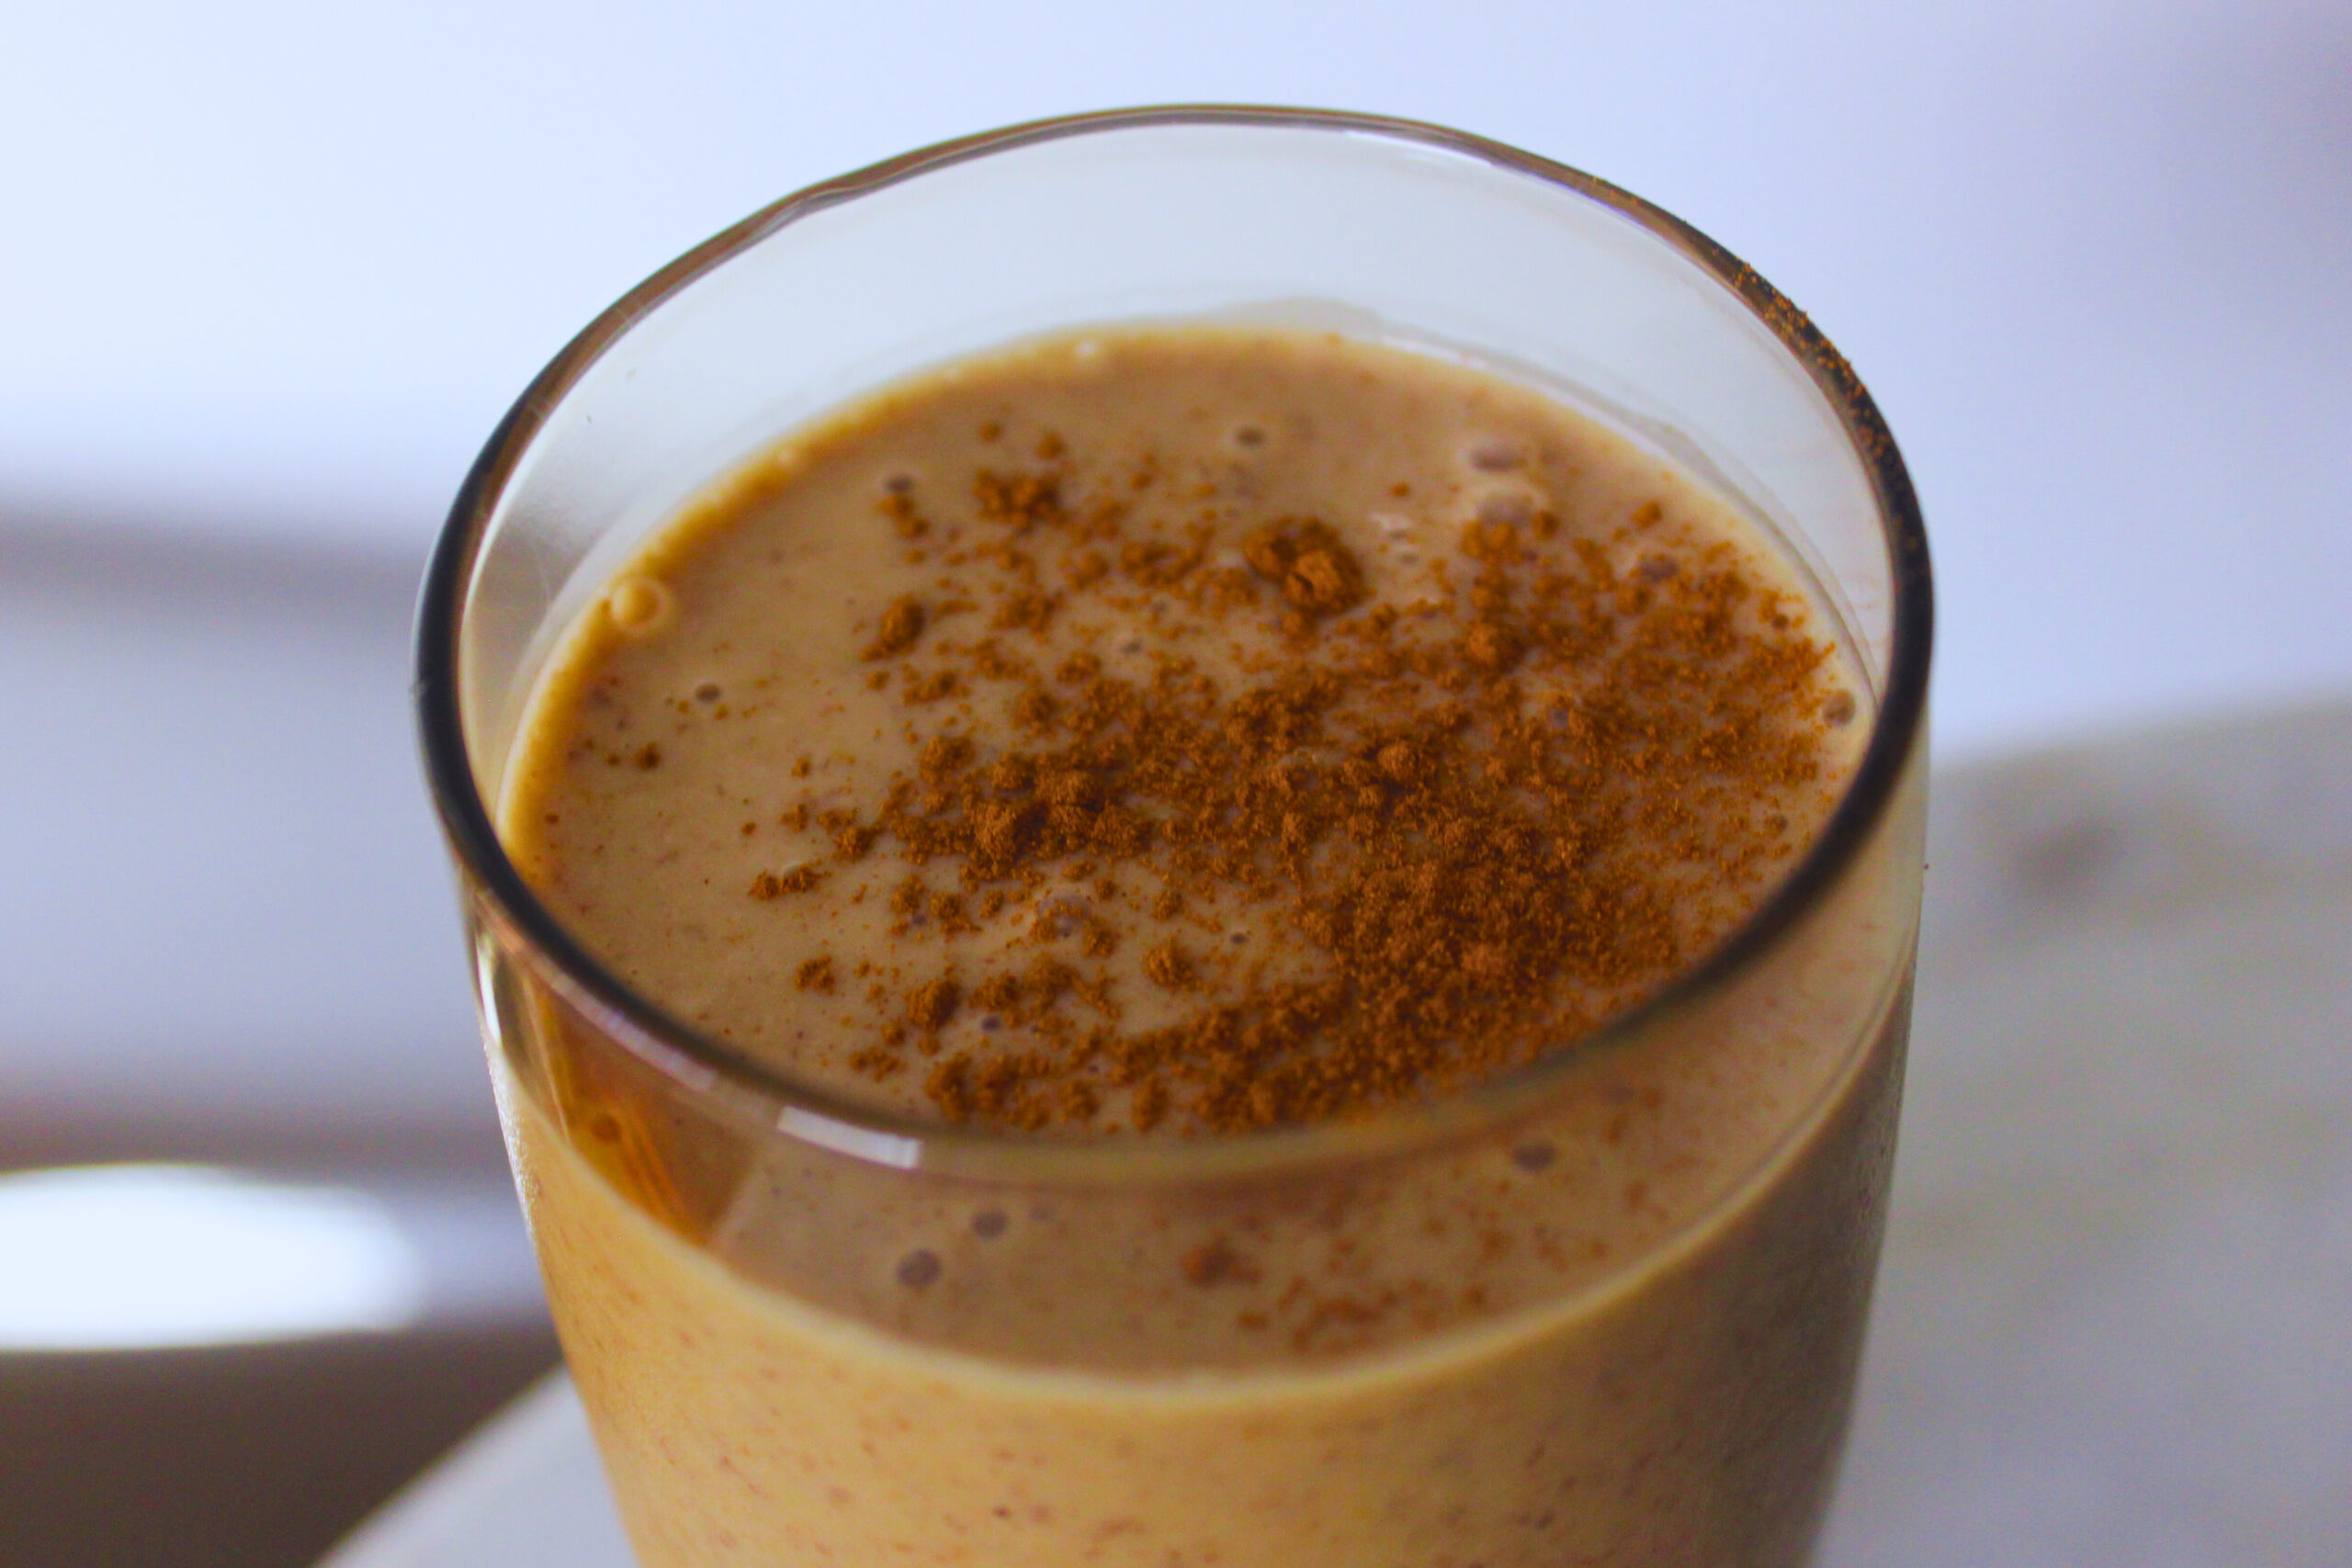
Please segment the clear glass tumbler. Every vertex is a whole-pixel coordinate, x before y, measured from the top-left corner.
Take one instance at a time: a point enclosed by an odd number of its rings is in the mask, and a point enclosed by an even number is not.
[[[1579,173],[1457,132],[1367,117],[1268,109],[1179,107],[1032,124],[914,153],[790,197],[679,259],[596,320],[534,383],[495,433],[458,499],[424,588],[417,693],[429,774],[459,873],[494,1080],[558,1324],[629,1533],[648,1564],[1098,1563],[1228,1568],[1793,1563],[1804,1559],[1830,1496],[1884,1214],[1920,893],[1929,583],[1921,521],[1901,461],[1866,391],[1805,318],[1723,249],[1652,206]],[[604,972],[539,904],[500,847],[496,809],[523,713],[559,637],[636,545],[698,491],[820,411],[922,367],[1046,330],[1146,318],[1297,322],[1444,352],[1548,388],[1709,479],[1780,536],[1834,606],[1869,684],[1867,751],[1848,796],[1801,868],[1729,945],[1631,1018],[1502,1079],[1342,1124],[1216,1139],[1057,1141],[877,1114],[695,1033]],[[1315,1260],[1280,1293],[1250,1258]]]

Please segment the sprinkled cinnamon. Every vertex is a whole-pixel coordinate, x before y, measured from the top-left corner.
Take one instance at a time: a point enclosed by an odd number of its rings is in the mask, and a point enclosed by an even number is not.
[[[1237,542],[1251,575],[1205,590],[1205,540],[1181,546],[1084,495],[1067,447],[1055,440],[1052,468],[978,470],[971,516],[983,534],[956,590],[999,604],[987,640],[937,644],[910,676],[1001,696],[1013,728],[997,736],[941,728],[841,840],[844,852],[886,849],[915,866],[937,864],[1001,919],[1035,904],[1035,880],[1075,865],[1142,871],[1156,919],[1201,903],[1259,908],[1317,954],[1312,978],[1260,978],[1225,952],[1165,936],[1142,959],[1154,986],[1200,1001],[1181,1022],[1126,1032],[1107,1006],[1089,1010],[1080,967],[1114,953],[1132,916],[1109,902],[1032,920],[1030,940],[1055,949],[1050,976],[1002,971],[964,984],[910,952],[902,1012],[919,1036],[867,1053],[870,1072],[896,1071],[909,1050],[938,1051],[927,1089],[943,1114],[1035,1129],[1094,1122],[1115,1108],[1138,1131],[1170,1118],[1223,1133],[1339,1116],[1507,1068],[1580,1034],[1663,984],[1746,908],[1775,846],[1748,807],[1819,777],[1821,729],[1841,714],[1818,680],[1828,650],[1777,609],[1735,553],[1673,543],[1652,502],[1622,524],[1645,538],[1637,562],[1588,534],[1550,547],[1532,523],[1472,522],[1461,551],[1476,574],[1433,611],[1374,602],[1354,552],[1324,521],[1283,516],[1246,529]],[[1326,629],[1251,684],[1228,688],[1176,653],[1161,652],[1148,674],[1112,673],[1092,650],[1066,653],[1048,675],[1023,649],[1049,646],[1063,604],[1141,586],[1215,626],[1248,617]],[[929,942],[983,928],[977,902],[926,891],[905,893],[903,935]],[[944,1032],[967,1004],[1020,1036],[999,1049]],[[1084,535],[1052,592],[1028,586],[1057,532]],[[922,620],[899,602],[876,644],[904,651]]]
[[[868,661],[887,659],[905,651],[917,641],[924,628],[927,617],[923,605],[910,595],[895,601],[885,612],[874,639],[863,655]]]
[[[760,921],[808,935],[776,965],[794,990],[827,998],[824,1028],[849,1031],[831,1061],[865,1078],[917,1085],[944,1117],[1034,1131],[1231,1133],[1340,1118],[1510,1070],[1645,1000],[1724,939],[1800,852],[1835,775],[1831,739],[1860,712],[1804,608],[1738,550],[1658,499],[1626,498],[1602,516],[1562,488],[1536,437],[1503,434],[1463,444],[1463,488],[1379,479],[1372,516],[1265,505],[1172,446],[1095,451],[1083,433],[1007,417],[956,426],[969,467],[896,459],[860,506],[878,542],[923,541],[920,590],[861,610],[852,637],[908,764],[857,773],[842,751],[774,760],[784,797],[745,797],[743,810],[799,834],[811,862],[751,876]],[[873,894],[867,930],[891,939],[844,987],[826,919]],[[1390,521],[1429,555],[1382,554]],[[1281,445],[1256,425],[1249,462],[1279,461]],[[1240,1277],[1204,1254],[1197,1283]],[[662,759],[632,736],[612,756]]]
[[[781,874],[762,871],[755,877],[749,890],[751,897],[764,901],[774,900],[788,894],[807,892],[816,887],[823,879],[823,873],[816,867],[803,865]]]

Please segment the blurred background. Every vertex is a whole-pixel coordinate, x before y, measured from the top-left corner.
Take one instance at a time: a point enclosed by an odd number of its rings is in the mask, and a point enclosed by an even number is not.
[[[0,1562],[298,1564],[552,1359],[472,1030],[454,907],[408,732],[406,643],[415,582],[447,500],[503,407],[576,329],[671,256],[794,187],[916,145],[1012,120],[1140,101],[1263,101],[1351,107],[1452,123],[1587,169],[1648,197],[1718,238],[1811,312],[1878,395],[1925,500],[1939,577],[1937,757],[1963,784],[2009,758],[2171,727],[2337,711],[2352,691],[2352,11],[2339,0],[1988,0],[1974,4],[1275,0],[1138,4],[401,4],[13,0],[0,10]],[[2329,1255],[2326,1302],[2352,1305],[2351,1249]],[[2312,1474],[2352,1494],[2342,1434]],[[2317,781],[2322,821],[2352,784]]]

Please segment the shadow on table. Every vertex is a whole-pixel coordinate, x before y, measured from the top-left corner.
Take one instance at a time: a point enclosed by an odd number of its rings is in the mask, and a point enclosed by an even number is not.
[[[526,1321],[261,1346],[86,1354],[0,1355],[0,1562],[40,1568],[298,1568],[314,1561],[368,1511],[557,1360],[553,1333],[542,1323]]]

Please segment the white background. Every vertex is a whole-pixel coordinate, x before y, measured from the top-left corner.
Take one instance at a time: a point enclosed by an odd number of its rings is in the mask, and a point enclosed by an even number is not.
[[[1939,571],[1938,746],[1947,757],[2352,687],[2352,7],[2335,0],[1984,0],[1973,4],[1261,0],[1142,5],[404,4],[8,0],[0,16],[0,868],[17,892],[0,913],[0,1095],[99,1114],[161,1096],[228,1115],[266,1074],[284,1111],[483,1117],[450,906],[405,732],[403,627],[411,582],[449,494],[504,405],[575,329],[668,257],[795,186],[927,141],[1023,118],[1135,102],[1237,99],[1354,107],[1450,122],[1590,170],[1662,203],[1740,254],[1814,315],[1879,396],[1924,497]]]
[[[1013,119],[1125,102],[1200,99],[1307,102],[1440,119],[1527,147],[1629,186],[1713,233],[1814,314],[1875,389],[1913,465],[1935,535],[1945,610],[1939,724],[1958,749],[2352,679],[2352,7],[2310,0],[1993,0],[1931,7],[1839,0],[1602,6],[1496,0],[1419,4],[1200,0],[1180,6],[684,4],[138,4],[13,0],[1,25],[0,502],[120,502],[236,526],[285,526],[421,541],[503,403],[600,307],[681,249],[797,186],[929,141]]]

